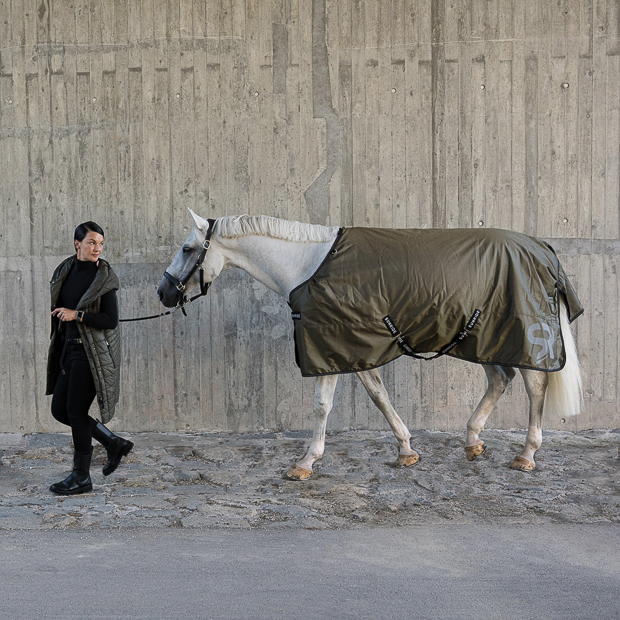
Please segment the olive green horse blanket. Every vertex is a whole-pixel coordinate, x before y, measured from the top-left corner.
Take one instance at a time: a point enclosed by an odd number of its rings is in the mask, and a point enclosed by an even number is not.
[[[544,242],[518,233],[493,229],[401,230],[362,228],[346,228],[341,230],[329,254],[314,275],[291,292],[289,300],[295,325],[296,358],[304,376],[363,371],[386,364],[404,354],[415,356],[422,353],[446,354],[468,361],[552,371],[560,370],[566,361],[559,319],[559,293],[565,294],[570,322],[582,313],[583,309],[551,246]]]

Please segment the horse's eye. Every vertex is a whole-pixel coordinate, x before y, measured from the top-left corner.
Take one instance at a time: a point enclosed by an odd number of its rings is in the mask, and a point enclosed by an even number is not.
[[[183,249],[183,253],[188,253],[192,251],[192,248],[187,246],[184,246]]]

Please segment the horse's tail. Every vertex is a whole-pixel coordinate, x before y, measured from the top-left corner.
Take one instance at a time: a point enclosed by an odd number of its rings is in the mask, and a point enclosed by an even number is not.
[[[560,371],[549,373],[549,381],[545,401],[545,414],[565,417],[579,414],[583,403],[581,368],[578,358],[576,344],[569,324],[566,298],[560,294],[560,324],[564,345],[566,360],[564,368]]]

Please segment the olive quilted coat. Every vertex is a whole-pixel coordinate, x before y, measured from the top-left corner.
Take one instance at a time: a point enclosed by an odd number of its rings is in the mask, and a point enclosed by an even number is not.
[[[119,397],[120,387],[120,327],[108,330],[97,330],[77,321],[77,326],[83,340],[97,392],[97,402],[100,410],[101,420],[104,424],[112,420]],[[107,261],[99,259],[98,271],[93,282],[78,304],[76,310],[95,313],[99,312],[101,297],[106,293],[119,288],[118,278]],[[63,340],[60,334],[60,320],[52,317],[51,335],[48,358],[46,395],[52,394],[60,371],[60,358],[62,350]],[[50,282],[51,296],[51,308],[55,308],[63,284],[77,260],[75,254],[62,262],[55,271]]]

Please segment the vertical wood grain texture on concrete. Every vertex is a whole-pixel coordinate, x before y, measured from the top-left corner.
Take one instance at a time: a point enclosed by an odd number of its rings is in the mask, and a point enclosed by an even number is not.
[[[619,428],[620,96],[620,12],[617,1],[556,0],[150,0],[142,3],[117,1],[13,0],[0,5],[0,432],[60,430],[49,414],[50,399],[43,394],[49,322],[48,282],[54,266],[71,252],[74,226],[93,218],[106,229],[106,254],[121,278],[119,301],[123,318],[159,312],[156,284],[191,227],[188,206],[207,218],[242,213],[270,215],[329,225],[403,227],[504,227],[549,239],[553,243],[587,310],[574,325],[585,378],[585,411],[577,420],[545,419],[546,427],[574,430],[591,427]],[[183,316],[123,325],[122,393],[114,428],[130,430],[226,430],[311,429],[314,380],[302,379],[294,363],[292,327],[286,302],[241,272],[223,274],[208,294]],[[403,358],[381,371],[394,404],[410,428],[461,429],[485,388],[482,368],[446,358],[429,364]],[[387,428],[354,376],[342,377],[329,428]],[[496,428],[516,428],[526,425],[526,395],[518,377],[489,421]]]

